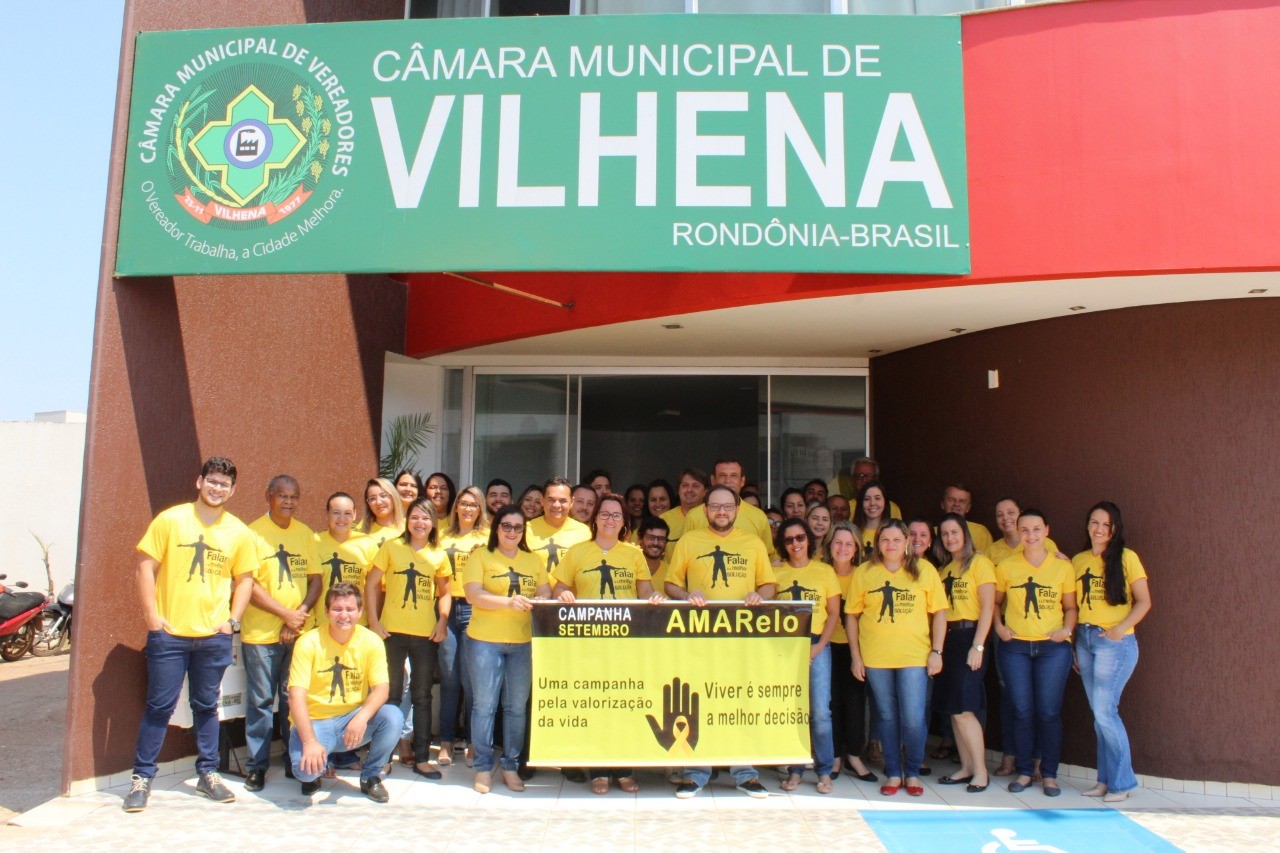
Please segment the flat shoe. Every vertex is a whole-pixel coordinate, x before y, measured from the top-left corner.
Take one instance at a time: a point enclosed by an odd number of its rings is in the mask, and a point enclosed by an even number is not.
[[[1108,790],[1105,785],[1095,785],[1094,787],[1086,791],[1082,791],[1081,795],[1085,797],[1095,798],[1099,798],[1103,797],[1107,794]]]
[[[997,777],[1002,777],[1014,775],[1016,771],[1016,766],[1012,763],[1006,763],[1002,762],[994,772],[993,775]]]
[[[453,762],[452,756],[453,746],[451,742],[441,742],[440,749],[437,758],[437,764],[442,767],[451,765]]]
[[[965,789],[967,793],[980,793],[986,791],[989,783],[980,786],[972,784],[968,784]]]
[[[880,787],[879,791],[882,796],[893,796],[901,789],[902,785],[900,783],[896,785],[885,784]]]
[[[473,786],[475,790],[482,794],[487,794],[491,789],[492,773],[488,771],[478,771],[475,775]]]
[[[1060,787],[1056,786],[1051,786],[1045,785],[1042,789],[1045,796],[1050,797],[1057,797],[1061,795],[1062,791]]]
[[[432,767],[429,762],[422,762],[414,765],[413,769],[416,774],[431,780],[439,780],[443,778],[443,774],[438,770]]]
[[[1010,793],[1020,793],[1025,791],[1032,787],[1031,783],[1022,783],[1015,780],[1010,782],[1009,781],[1007,788]]]
[[[918,797],[924,795],[924,788],[921,786],[906,785],[906,791],[909,796]]]
[[[937,780],[938,784],[945,785],[957,785],[969,783],[973,778],[972,774],[969,776],[960,778],[949,776],[945,776],[941,777]]]
[[[1113,803],[1122,802],[1128,799],[1131,792],[1127,791],[1121,792],[1109,792],[1102,797],[1102,802]]]
[[[854,773],[855,777],[861,781],[873,783],[879,781],[878,776],[869,770],[866,774],[862,774]]]
[[[591,779],[590,784],[590,788],[593,794],[600,795],[604,795],[608,793],[609,789],[609,781],[607,777]]]
[[[816,789],[819,794],[827,795],[833,792],[834,788],[833,781],[829,776],[824,778],[820,778],[816,785]]]
[[[636,794],[639,790],[638,782],[631,776],[618,778],[617,781],[618,787],[626,793],[631,794]]]
[[[787,775],[789,776],[781,783],[782,790],[790,792],[797,790],[803,778],[801,774],[793,774],[795,773]]]

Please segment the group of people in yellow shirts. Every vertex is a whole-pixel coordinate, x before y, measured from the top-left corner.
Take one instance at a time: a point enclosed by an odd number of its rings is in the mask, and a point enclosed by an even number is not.
[[[1101,502],[1088,515],[1091,548],[1068,561],[1051,540],[1044,516],[1007,498],[996,504],[999,540],[968,518],[970,494],[960,485],[948,487],[938,527],[920,518],[904,523],[869,459],[858,460],[849,475],[784,493],[783,510],[762,509],[739,459],[717,459],[711,474],[687,468],[675,490],[662,480],[615,493],[605,471],[592,472],[580,486],[556,476],[516,497],[504,480],[458,490],[445,473],[369,479],[361,502],[340,491],[326,499],[325,529],[316,533],[294,517],[302,496],[298,482],[285,474],[269,481],[266,514],[246,526],[222,508],[235,489],[235,465],[215,456],[196,480],[197,500],[160,513],[138,545],[140,598],[147,624],[148,697],[125,811],[145,809],[163,735],[184,678],[188,678],[199,757],[197,790],[219,802],[235,799],[217,773],[217,688],[230,657],[230,634],[240,631],[247,678],[247,791],[265,787],[277,696],[288,710],[286,771],[310,794],[335,768],[360,766],[360,790],[377,803],[389,799],[382,781],[394,759],[433,780],[460,755],[475,769],[474,788],[484,794],[500,779],[513,792],[525,788],[531,667],[531,609],[538,599],[733,600],[752,605],[774,598],[812,601],[810,679],[812,763],[819,793],[830,793],[841,770],[865,782],[880,781],[864,762],[868,705],[887,774],[879,793],[920,795],[929,708],[945,714],[961,769],[937,781],[980,793],[990,784],[982,732],[986,709],[984,673],[993,645],[1000,674],[1006,758],[996,775],[1017,774],[1008,787],[1018,793],[1040,780],[1046,795],[1056,796],[1063,688],[1074,659],[1084,681],[1098,734],[1098,785],[1085,795],[1122,800],[1136,785],[1117,701],[1138,657],[1133,628],[1151,607],[1144,569],[1125,542],[1119,507]],[[630,767],[563,772],[598,793],[639,790]],[[711,767],[691,767],[673,774],[677,797],[694,797],[711,778]],[[769,796],[754,767],[730,767],[737,789],[753,797]],[[440,748],[432,761],[432,686],[440,676]],[[798,788],[807,767],[785,768],[784,791]]]

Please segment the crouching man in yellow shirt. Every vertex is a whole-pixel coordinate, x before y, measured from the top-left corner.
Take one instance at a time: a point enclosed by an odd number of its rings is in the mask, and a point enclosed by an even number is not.
[[[291,765],[305,797],[317,792],[331,751],[353,750],[366,743],[371,744],[360,773],[360,791],[375,802],[385,803],[390,799],[379,774],[390,761],[405,720],[398,706],[388,703],[389,679],[385,647],[378,635],[358,624],[362,611],[362,596],[356,585],[342,582],[331,585],[324,600],[328,622],[302,636],[296,643],[290,668],[289,702],[292,725],[289,743]]]

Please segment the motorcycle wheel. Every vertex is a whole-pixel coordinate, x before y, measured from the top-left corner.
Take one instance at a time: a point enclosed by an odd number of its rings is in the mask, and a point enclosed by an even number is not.
[[[63,625],[59,630],[46,636],[43,631],[37,636],[33,637],[30,652],[33,656],[40,657],[52,656],[65,649],[69,641],[69,631],[67,626]]]
[[[0,658],[10,662],[19,660],[30,650],[34,637],[34,631],[32,625],[28,622],[20,627],[16,632],[0,640]]]

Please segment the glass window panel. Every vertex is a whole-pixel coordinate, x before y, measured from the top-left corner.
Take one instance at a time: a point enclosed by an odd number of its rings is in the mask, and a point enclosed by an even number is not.
[[[830,13],[830,0],[698,0],[697,8],[699,13],[718,14],[803,14],[808,13],[819,14]]]
[[[848,470],[854,459],[866,455],[867,433],[866,408],[866,378],[862,376],[821,376],[782,375],[772,377],[771,402],[771,431],[772,471],[770,499],[775,501],[783,489],[792,486],[801,487],[810,479],[833,480],[839,472]]]
[[[581,15],[609,14],[677,14],[684,13],[686,8],[686,0],[581,0]]]
[[[407,17],[411,19],[455,18],[483,17],[486,13],[487,0],[410,0]]]
[[[490,12],[491,16],[528,16],[551,15],[568,15],[570,10],[570,0],[491,0]]]
[[[567,470],[566,447],[568,433],[566,376],[562,374],[548,375],[496,375],[482,374],[476,376],[473,482],[483,484],[494,478],[505,478],[518,490],[531,483],[541,483],[551,475],[565,475]]]
[[[444,411],[439,421],[438,431],[441,453],[441,469],[457,481],[461,468],[462,446],[462,426],[463,370],[454,368],[444,370]]]

